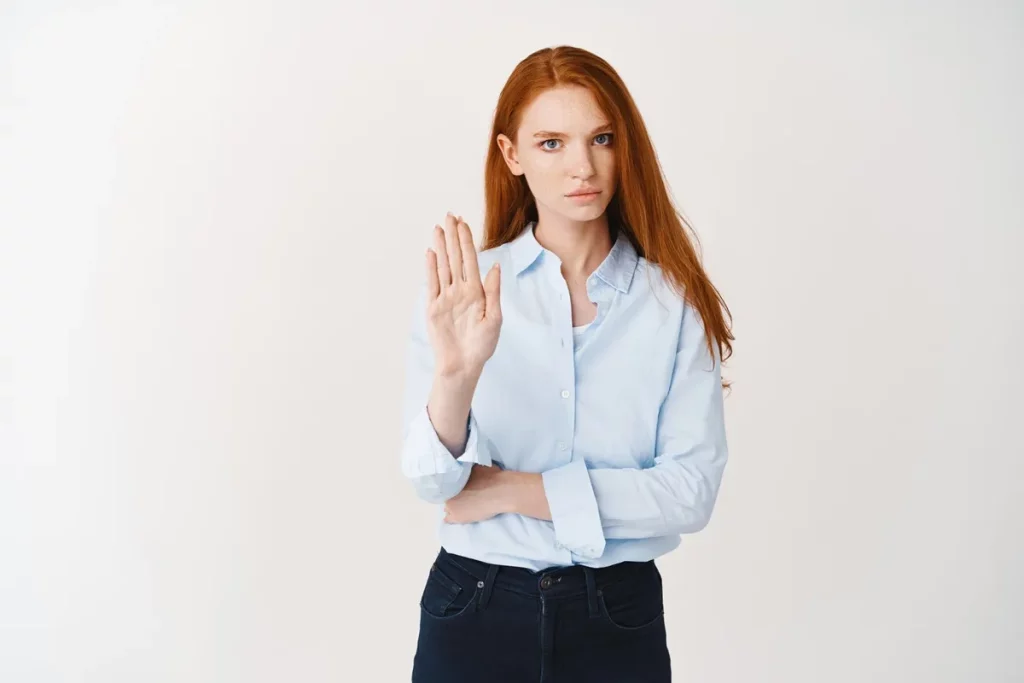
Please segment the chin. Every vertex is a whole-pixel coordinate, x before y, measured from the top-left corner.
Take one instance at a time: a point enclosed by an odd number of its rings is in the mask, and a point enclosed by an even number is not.
[[[592,205],[580,206],[569,206],[562,212],[565,217],[577,222],[585,222],[595,220],[599,218],[604,214],[607,207],[607,203],[596,203]]]

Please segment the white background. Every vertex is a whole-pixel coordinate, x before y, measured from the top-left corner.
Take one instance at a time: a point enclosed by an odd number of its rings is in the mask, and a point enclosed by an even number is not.
[[[646,118],[673,194],[701,237],[708,269],[735,316],[736,354],[725,370],[736,386],[726,402],[731,458],[712,524],[663,559],[671,654],[679,680],[718,682],[1020,681],[1024,675],[1024,443],[1022,439],[1024,183],[1024,8],[1012,2],[526,2],[506,3],[170,2],[34,2],[4,3],[0,18],[0,681],[118,683],[409,680],[423,579],[437,547],[431,513],[400,477],[398,458],[402,363],[408,314],[431,227],[448,209],[464,214],[480,239],[483,158],[497,93],[516,63],[537,48],[565,43],[592,49],[619,69]]]

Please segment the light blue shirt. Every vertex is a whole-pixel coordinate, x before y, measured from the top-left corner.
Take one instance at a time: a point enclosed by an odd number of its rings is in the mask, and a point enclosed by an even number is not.
[[[619,233],[609,254],[585,282],[589,298],[598,305],[594,322],[573,329],[568,287],[560,271],[560,259],[536,241],[533,222],[514,241],[477,254],[481,274],[500,261],[502,326],[496,350],[485,366],[472,400],[465,451],[456,458],[440,441],[425,411],[433,379],[433,352],[426,332],[425,283],[415,306],[408,348],[403,416],[401,469],[422,499],[437,504],[439,542],[447,551],[484,561],[539,570],[578,563],[598,568],[627,560],[648,561],[679,546],[682,534],[700,531],[709,522],[728,456],[719,355],[709,353],[700,316],[671,288],[661,269],[638,255],[626,237]],[[443,502],[462,490],[474,463],[540,474],[552,516],[551,522],[509,513],[467,525],[443,522]]]

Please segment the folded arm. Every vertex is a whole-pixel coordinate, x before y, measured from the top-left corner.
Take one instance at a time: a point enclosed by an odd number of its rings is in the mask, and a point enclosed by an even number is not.
[[[725,431],[720,359],[709,351],[704,338],[704,328],[694,311],[688,305],[684,316],[670,388],[660,410],[654,466],[647,469],[589,468],[582,459],[537,475],[523,475],[516,480],[515,509],[522,514],[552,520],[559,544],[584,557],[600,557],[607,539],[630,539],[696,532],[704,528],[711,517],[728,455]]]

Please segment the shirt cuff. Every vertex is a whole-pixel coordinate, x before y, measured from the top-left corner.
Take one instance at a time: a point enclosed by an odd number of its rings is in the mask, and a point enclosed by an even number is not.
[[[489,467],[492,463],[490,450],[483,445],[475,418],[471,409],[467,425],[468,435],[464,452],[457,459],[440,440],[424,406],[413,420],[408,433],[403,451],[402,465],[405,476],[413,478],[448,474],[462,469],[460,463],[474,463]]]
[[[596,498],[585,462],[581,459],[542,473],[542,481],[551,514],[557,544],[586,559],[598,559],[602,554],[606,544]]]

